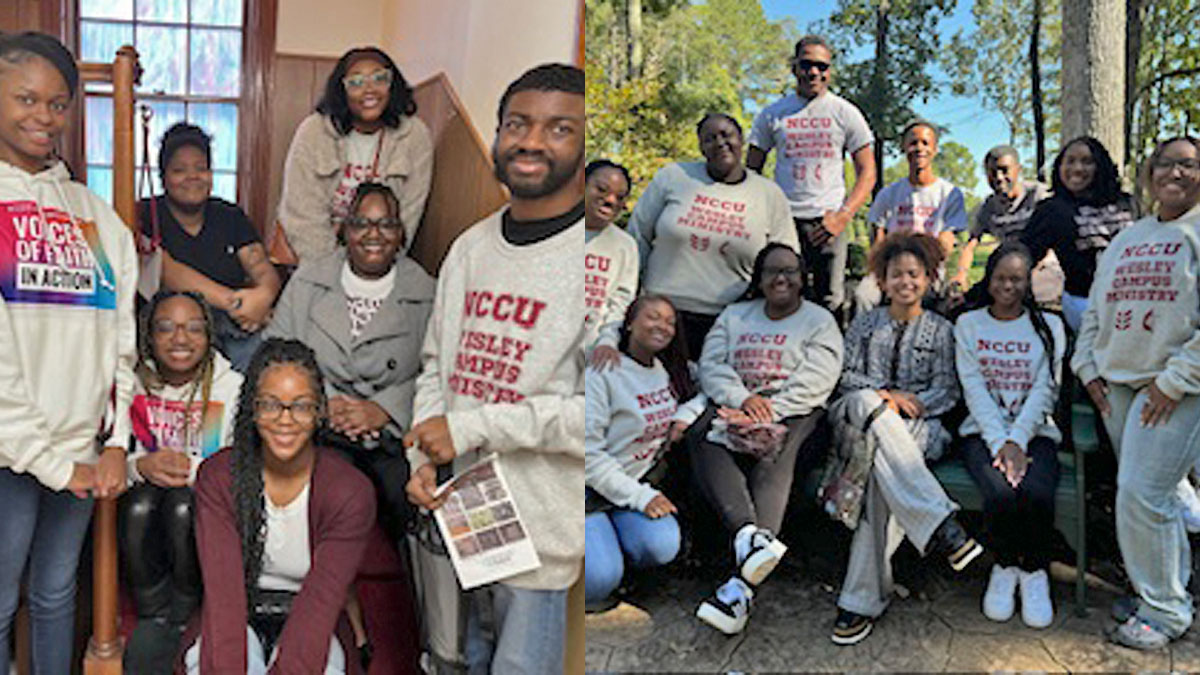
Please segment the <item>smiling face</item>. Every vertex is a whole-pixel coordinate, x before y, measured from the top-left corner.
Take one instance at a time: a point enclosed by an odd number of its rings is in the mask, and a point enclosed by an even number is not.
[[[812,99],[824,94],[828,89],[831,73],[832,55],[828,49],[820,45],[804,45],[793,60],[792,71],[797,81],[797,89],[799,94],[805,98]]]
[[[514,197],[530,200],[550,198],[571,192],[571,182],[582,173],[584,148],[584,97],[566,92],[527,90],[515,93],[507,102],[493,148],[493,159],[497,178],[510,189]],[[578,200],[577,191],[573,199]]]
[[[1187,212],[1200,201],[1200,153],[1194,144],[1186,140],[1176,140],[1164,147],[1152,161],[1150,181],[1154,197],[1161,203],[1163,213],[1180,214]]]
[[[773,249],[764,259],[760,288],[769,306],[786,307],[798,302],[803,287],[801,262],[795,254],[785,249]]]
[[[605,167],[593,170],[585,185],[585,219],[588,229],[601,229],[612,223],[624,209],[630,187],[622,172],[614,167]]]
[[[910,307],[920,303],[930,284],[930,279],[927,271],[919,258],[912,254],[906,252],[900,254],[889,261],[886,268],[887,272],[883,285],[883,290],[893,304],[905,307]]]
[[[938,150],[937,136],[934,130],[926,126],[920,125],[912,128],[905,134],[903,143],[905,155],[911,169],[922,170],[930,167]]]
[[[985,166],[988,183],[994,193],[1010,200],[1016,198],[1020,183],[1020,165],[1017,157],[1010,155],[1003,155],[995,159],[988,159]]]
[[[1059,177],[1065,189],[1078,196],[1084,195],[1091,189],[1096,175],[1096,161],[1090,148],[1084,142],[1075,142],[1068,146],[1064,152],[1059,171]]]
[[[706,159],[709,170],[712,175],[720,177],[727,176],[734,172],[741,162],[743,140],[740,131],[729,119],[721,116],[712,116],[707,119],[699,130],[699,140],[701,152]]]
[[[668,346],[676,333],[676,315],[671,305],[660,300],[647,300],[642,303],[629,326],[629,339],[632,350],[645,352],[649,354],[657,354]]]
[[[18,63],[0,62],[0,159],[30,173],[40,172],[53,154],[55,145],[65,128],[68,109],[71,101],[71,93],[65,80],[49,61],[37,56],[31,56]]]
[[[382,194],[372,193],[362,198],[352,219],[343,225],[351,269],[361,277],[371,279],[381,277],[390,270],[404,241],[404,236],[397,214],[391,213],[387,199]]]
[[[988,286],[988,291],[993,300],[994,306],[998,309],[1011,311],[1020,306],[1028,291],[1030,283],[1030,269],[1027,259],[1022,255],[1014,253],[1005,256],[995,265]]]
[[[279,463],[288,463],[310,447],[320,409],[320,397],[314,386],[314,380],[304,368],[294,363],[277,363],[264,369],[259,379],[255,404],[256,408],[256,426],[263,441],[264,451],[270,453]],[[291,408],[279,411],[280,404]]]
[[[182,381],[192,380],[209,347],[208,331],[203,311],[194,300],[186,296],[178,295],[163,300],[155,309],[151,324],[153,354],[163,378]]]
[[[382,115],[388,104],[392,74],[383,63],[373,58],[365,57],[358,60],[348,68],[343,82],[346,92],[348,106],[353,118],[355,127],[361,131],[370,131],[378,127],[381,122]]]
[[[164,188],[169,199],[177,205],[195,208],[203,205],[211,195],[213,174],[203,151],[198,147],[191,145],[184,145],[176,150],[171,156],[163,176]]]

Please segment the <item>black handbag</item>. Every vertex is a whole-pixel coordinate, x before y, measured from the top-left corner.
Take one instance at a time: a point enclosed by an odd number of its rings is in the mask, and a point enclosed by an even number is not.
[[[249,624],[258,637],[263,649],[263,654],[269,657],[278,641],[290,613],[296,593],[289,591],[259,589],[255,602],[249,613]]]

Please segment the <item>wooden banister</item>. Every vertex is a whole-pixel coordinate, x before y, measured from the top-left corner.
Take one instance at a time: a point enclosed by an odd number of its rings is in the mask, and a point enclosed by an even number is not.
[[[117,526],[116,499],[111,497],[96,500],[93,527],[93,630],[84,659],[84,674],[89,675],[120,675],[122,671],[122,645],[118,635]],[[111,81],[113,88],[113,204],[117,213],[132,230],[135,226],[134,149],[134,86],[138,78],[138,55],[133,47],[127,45],[120,48],[112,64],[81,64],[80,70],[85,81]]]

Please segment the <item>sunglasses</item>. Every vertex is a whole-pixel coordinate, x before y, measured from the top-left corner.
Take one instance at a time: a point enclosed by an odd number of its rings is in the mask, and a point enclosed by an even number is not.
[[[807,59],[793,60],[794,65],[802,72],[806,72],[815,67],[821,73],[827,72],[830,68],[831,64],[827,62],[815,61]]]
[[[342,81],[347,90],[354,90],[361,89],[369,83],[371,83],[381,86],[389,86],[393,79],[393,73],[389,70],[378,70],[370,74],[359,74],[345,77]]]

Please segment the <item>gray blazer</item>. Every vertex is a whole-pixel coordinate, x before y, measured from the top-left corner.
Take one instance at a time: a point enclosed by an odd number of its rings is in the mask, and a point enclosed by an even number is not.
[[[264,337],[296,338],[313,349],[325,380],[326,395],[342,395],[374,401],[388,413],[392,421],[386,429],[399,436],[411,427],[416,378],[420,369],[420,353],[435,293],[435,281],[413,260],[403,255],[397,257],[394,289],[355,341],[351,339],[349,312],[340,276],[346,259],[345,248],[340,246],[334,252],[314,262],[301,264],[282,292]]]

